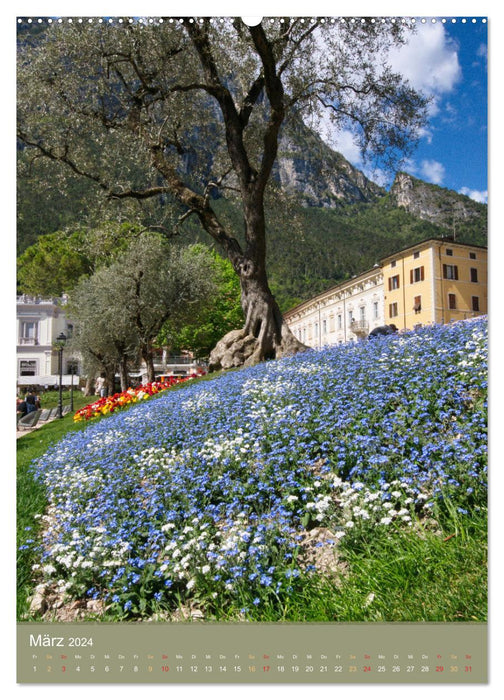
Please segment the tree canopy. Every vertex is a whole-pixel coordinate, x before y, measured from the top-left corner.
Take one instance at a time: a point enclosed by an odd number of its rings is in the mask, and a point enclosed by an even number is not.
[[[215,251],[211,251],[212,265],[214,269],[216,292],[213,299],[201,305],[199,309],[193,310],[188,318],[181,324],[180,319],[168,320],[164,325],[158,337],[158,344],[169,346],[172,352],[179,352],[190,349],[197,357],[204,358],[209,356],[216,343],[227,333],[238,327],[243,321],[243,313],[240,303],[240,287],[238,278],[228,260],[224,259]]]
[[[72,341],[73,350],[81,353],[87,368],[99,368],[107,374],[118,368],[123,389],[128,387],[128,366],[141,358],[145,361],[148,381],[154,381],[153,352],[155,341],[162,327],[169,318],[176,328],[189,320],[193,314],[197,316],[203,303],[215,292],[213,261],[208,250],[201,245],[184,248],[170,246],[162,239],[151,234],[142,234],[111,265],[98,269],[91,277],[81,280],[69,296],[69,313],[76,323],[75,336]]]
[[[125,21],[53,24],[36,35],[20,34],[18,77],[18,134],[21,141],[38,159],[41,155],[71,175],[85,178],[108,206],[133,202],[141,213],[150,200],[158,200],[157,213],[171,210],[163,205],[176,200],[186,218],[194,215],[205,230],[223,249],[240,278],[245,324],[241,331],[229,335],[216,347],[212,364],[217,368],[251,363],[304,349],[289,331],[270,290],[266,270],[267,221],[265,194],[276,158],[280,130],[299,119],[321,121],[326,115],[332,129],[351,129],[364,154],[390,163],[410,151],[426,118],[426,101],[386,64],[387,49],[403,40],[407,28],[396,22],[339,22],[330,27],[321,19],[279,19],[249,28],[239,17],[218,22],[188,18],[181,21]],[[242,207],[243,231],[231,231],[219,220],[212,202],[216,196],[235,196]],[[164,220],[151,221],[162,228]]]

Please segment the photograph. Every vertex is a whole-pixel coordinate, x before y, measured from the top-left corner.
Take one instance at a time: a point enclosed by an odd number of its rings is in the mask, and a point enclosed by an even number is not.
[[[257,683],[487,683],[488,563],[488,24],[486,17],[41,16],[16,17],[16,390],[18,683],[154,682]]]

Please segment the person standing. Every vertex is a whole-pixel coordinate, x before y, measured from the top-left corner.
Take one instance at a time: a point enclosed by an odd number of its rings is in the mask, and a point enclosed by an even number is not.
[[[106,396],[105,380],[105,376],[103,373],[96,379],[95,386],[95,390],[96,394],[100,396],[102,398]]]

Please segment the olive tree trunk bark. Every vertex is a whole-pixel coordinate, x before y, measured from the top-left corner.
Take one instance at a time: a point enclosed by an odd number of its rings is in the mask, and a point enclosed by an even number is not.
[[[241,286],[241,301],[246,320],[243,328],[230,332],[220,340],[210,355],[209,366],[210,371],[242,366],[250,366],[269,359],[277,359],[308,349],[305,345],[298,341],[285,322],[276,301],[269,288],[265,274],[257,274],[255,265],[250,262],[242,267],[240,276]]]

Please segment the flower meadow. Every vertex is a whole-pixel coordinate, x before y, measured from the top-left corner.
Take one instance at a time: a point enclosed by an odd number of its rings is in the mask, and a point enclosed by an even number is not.
[[[33,464],[35,478],[44,482],[49,508],[39,515],[42,533],[35,573],[41,586],[51,587],[72,600],[100,600],[114,619],[148,619],[161,615],[168,619],[179,608],[199,609],[207,619],[228,608],[239,612],[243,619],[255,619],[262,605],[279,609],[311,579],[325,577],[338,584],[338,577],[350,574],[326,562],[344,562],[346,553],[377,536],[395,539],[402,532],[418,538],[427,528],[435,531],[444,513],[470,514],[487,508],[487,321],[481,318],[312,351],[238,371],[139,403],[69,434]]]
[[[200,372],[199,374],[192,374],[187,376],[175,377],[167,377],[161,381],[151,382],[136,388],[130,388],[125,391],[101,398],[90,404],[78,410],[74,415],[74,421],[88,420],[112,413],[120,409],[169,389],[173,386],[187,380],[196,378],[204,373]]]

